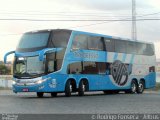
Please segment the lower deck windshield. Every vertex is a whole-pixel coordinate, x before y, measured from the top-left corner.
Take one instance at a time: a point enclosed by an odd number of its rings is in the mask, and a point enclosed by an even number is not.
[[[20,77],[21,79],[21,77],[24,78],[22,77],[26,78],[24,77],[28,78],[33,77],[37,77],[45,73],[45,63],[43,61],[39,61],[39,57],[37,56],[33,56],[35,57],[19,57],[15,59],[14,72],[14,76],[18,78]]]
[[[31,78],[40,77],[40,76],[48,74],[56,71],[61,69],[63,58],[65,50],[65,49],[59,52],[48,53],[46,56],[46,57],[45,61],[41,61],[39,60],[39,56],[27,57],[19,57],[15,58],[14,65],[14,77],[16,78],[20,78],[24,79],[27,78]]]

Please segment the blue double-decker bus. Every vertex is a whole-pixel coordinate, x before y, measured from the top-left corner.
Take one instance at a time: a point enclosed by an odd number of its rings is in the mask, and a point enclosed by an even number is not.
[[[155,57],[154,46],[152,43],[137,41],[133,41],[128,39],[124,39],[117,37],[72,30],[56,29],[51,30],[43,30],[28,32],[23,35],[15,51],[8,52],[4,57],[4,62],[6,62],[8,54],[14,54],[13,75],[13,92],[17,93],[20,92],[36,92],[38,97],[43,97],[44,93],[51,93],[52,98],[58,95],[56,94],[64,92],[66,96],[71,96],[72,92],[78,92],[78,96],[83,96],[86,91],[104,91],[105,94],[110,93],[117,93],[120,91],[124,91],[127,93],[143,93],[144,89],[146,89],[154,87],[156,83],[155,64],[156,59]]]

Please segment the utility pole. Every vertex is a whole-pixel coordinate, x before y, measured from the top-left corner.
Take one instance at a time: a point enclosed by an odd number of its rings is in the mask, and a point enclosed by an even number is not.
[[[132,36],[132,40],[136,40],[135,41],[137,40],[137,36],[136,25],[136,0],[132,0],[132,33],[131,31]]]

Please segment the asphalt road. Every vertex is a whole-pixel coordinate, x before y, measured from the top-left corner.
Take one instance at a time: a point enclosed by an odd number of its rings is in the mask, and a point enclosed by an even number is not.
[[[133,94],[126,94],[122,93],[113,95],[105,95],[101,92],[91,92],[86,95],[82,97],[77,96],[77,94],[75,94],[71,97],[65,97],[64,94],[59,94],[58,97],[52,98],[51,99],[50,94],[45,94],[44,98],[37,98],[35,93],[26,94],[15,94],[10,91],[0,91],[0,113],[20,113],[31,114],[29,113],[36,114],[40,113],[45,114],[80,114],[78,113],[86,114],[107,113],[156,113],[160,113],[160,92],[155,93]]]

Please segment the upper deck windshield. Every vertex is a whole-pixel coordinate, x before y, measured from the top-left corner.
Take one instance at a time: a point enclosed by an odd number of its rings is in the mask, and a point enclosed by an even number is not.
[[[54,31],[45,31],[33,32],[25,33],[22,37],[17,47],[16,51],[21,52],[31,52],[41,50],[45,48],[66,48],[71,34],[71,31],[63,30],[54,30],[56,31],[52,30]]]
[[[17,50],[18,51],[31,51],[35,49],[41,49],[47,46],[48,41],[50,32],[37,32],[33,33],[27,33],[23,35],[18,45]]]

